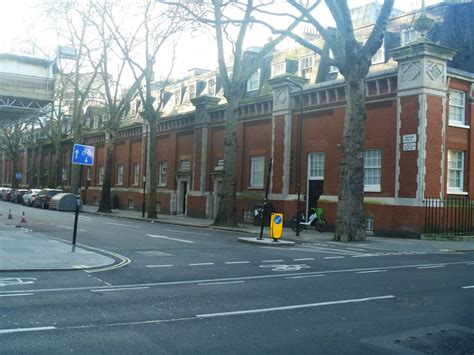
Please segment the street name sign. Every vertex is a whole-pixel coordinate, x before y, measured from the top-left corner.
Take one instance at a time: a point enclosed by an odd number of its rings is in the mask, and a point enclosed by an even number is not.
[[[74,146],[72,154],[72,164],[92,166],[94,162],[94,147],[92,146],[83,145],[79,144],[74,144]]]

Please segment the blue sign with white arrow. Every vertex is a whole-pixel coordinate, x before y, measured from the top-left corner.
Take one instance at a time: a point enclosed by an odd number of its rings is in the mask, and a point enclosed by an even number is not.
[[[94,148],[93,146],[89,146],[78,144],[74,144],[74,146],[72,154],[72,164],[81,165],[85,165],[92,166],[94,162]]]

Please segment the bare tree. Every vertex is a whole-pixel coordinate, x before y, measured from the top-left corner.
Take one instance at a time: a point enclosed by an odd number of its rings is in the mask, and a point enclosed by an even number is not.
[[[337,67],[346,81],[346,109],[344,121],[344,129],[342,149],[342,162],[340,178],[336,225],[334,240],[341,241],[361,240],[365,239],[365,222],[363,198],[364,194],[364,169],[363,160],[366,113],[365,101],[366,103],[365,81],[372,58],[382,44],[385,30],[393,7],[394,0],[385,0],[383,4],[379,15],[366,42],[362,43],[357,40],[352,22],[347,0],[324,0],[335,22],[336,29],[327,29],[314,17],[312,10],[318,1],[307,1],[289,0],[288,3],[297,11],[298,15],[304,16],[306,22],[312,25],[323,38],[332,51],[334,58],[328,58],[329,64]],[[292,32],[278,30],[267,24],[275,33],[284,33],[302,45],[312,50],[319,55],[324,55],[323,49]]]
[[[28,126],[27,122],[24,120],[16,120],[8,124],[4,124],[0,132],[0,150],[5,152],[7,159],[11,160],[12,164],[12,188],[17,189],[19,186],[19,182],[15,175],[19,170],[19,166],[21,159],[22,138],[24,133]]]
[[[283,33],[263,46],[255,56],[249,56],[245,49],[245,42],[252,25],[256,23],[254,17],[259,8],[271,6],[273,1],[262,3],[251,0],[245,1],[232,1],[212,0],[199,2],[199,6],[193,8],[194,1],[181,1],[177,2],[163,1],[165,3],[182,8],[193,20],[212,28],[215,34],[218,56],[218,66],[224,92],[224,96],[227,102],[225,127],[224,148],[224,163],[222,187],[218,210],[214,224],[233,227],[237,225],[236,214],[236,181],[237,141],[236,130],[239,105],[246,91],[247,82],[250,78],[260,67],[263,59],[272,52],[279,43],[287,36]],[[302,18],[294,18],[285,30],[290,33],[298,24]],[[224,49],[229,45],[232,49],[232,55],[230,61]]]
[[[165,11],[158,8],[154,0],[144,0],[139,6],[141,10],[141,19],[135,31],[136,37],[140,39],[137,43],[126,38],[120,30],[114,18],[110,18],[111,30],[118,45],[132,72],[136,85],[136,93],[142,103],[143,110],[141,114],[148,127],[147,143],[147,184],[149,189],[147,211],[147,218],[156,218],[156,190],[157,178],[156,155],[156,125],[161,116],[161,111],[165,103],[165,89],[170,80],[171,68],[167,77],[159,83],[155,83],[154,76],[154,67],[158,64],[159,52],[185,29],[186,22],[180,14],[180,10]],[[158,92],[154,90],[155,84],[159,86]]]

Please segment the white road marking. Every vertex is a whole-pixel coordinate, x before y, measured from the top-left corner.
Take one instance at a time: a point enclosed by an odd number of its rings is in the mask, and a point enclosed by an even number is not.
[[[383,296],[371,297],[366,298],[354,299],[350,299],[335,301],[324,302],[305,304],[287,306],[257,309],[236,311],[217,313],[213,313],[196,315],[196,317],[201,318],[205,318],[220,317],[237,315],[252,314],[269,312],[290,310],[308,308],[324,306],[343,304],[365,302],[377,300],[381,300],[395,298],[395,295],[387,295]]]
[[[132,225],[126,224],[124,224],[112,222],[103,222],[101,223],[117,226],[121,226],[131,228],[138,228],[140,227]]]
[[[225,262],[225,264],[230,264],[228,265],[233,264],[248,264],[251,262],[249,261],[235,261],[233,262]]]
[[[154,238],[158,238],[170,240],[182,242],[187,243],[195,243],[194,241],[184,240],[182,239],[172,238],[164,236],[148,234],[146,234],[146,236]]]
[[[201,266],[210,265],[214,265],[214,263],[192,263],[188,265],[191,266]]]
[[[212,234],[208,233],[191,232],[186,231],[176,230],[163,229],[163,231],[173,232],[177,233],[192,234],[197,235],[212,236]]]
[[[148,289],[150,288],[146,286],[147,287],[132,287],[124,288],[102,289],[98,289],[90,290],[90,292],[105,292],[116,291],[131,290]]]
[[[4,294],[0,295],[0,297],[9,297],[22,296],[26,296],[35,295],[32,293],[20,293],[18,294]]]
[[[146,265],[147,268],[154,268],[169,267],[173,267],[173,265],[169,264],[165,265]]]
[[[232,284],[243,283],[246,281],[230,281],[228,282],[221,282],[205,283],[200,283],[197,285],[219,285]]]
[[[74,228],[69,226],[57,225],[58,227],[70,230],[73,230]],[[81,232],[85,232],[87,231],[83,229],[79,229],[77,231]]]
[[[351,256],[354,258],[367,257],[377,256],[374,254],[363,254],[361,255],[355,255]]]
[[[296,259],[293,259],[293,261],[308,261],[315,260],[315,258],[300,258]]]
[[[474,285],[470,285],[472,286],[467,286],[461,287],[464,289],[469,289],[474,288]]]
[[[365,252],[366,251],[365,249],[357,248],[352,248],[348,247],[347,249],[346,247],[346,250],[361,251]]]
[[[212,282],[232,281],[237,280],[260,280],[293,276],[297,276],[323,274],[330,274],[351,273],[361,271],[379,270],[383,267],[379,267],[373,268],[360,268],[346,269],[328,270],[305,272],[300,272],[292,274],[271,274],[223,278],[173,281],[150,283],[134,284],[114,285],[115,288],[139,287],[143,286],[156,287],[174,285],[194,285],[199,283]],[[82,287],[56,288],[42,289],[21,290],[24,292],[44,293],[48,292],[77,291],[87,291],[93,289],[107,289],[107,286],[99,287],[84,286]],[[422,266],[440,265],[438,264],[412,264],[408,265],[386,266],[382,269],[393,270],[398,270],[411,269]],[[463,265],[467,265],[466,261],[443,263],[444,266]],[[19,291],[0,291],[0,295],[17,293]]]
[[[363,271],[357,272],[356,273],[360,274],[375,273],[386,272],[389,270],[371,270],[367,271]]]
[[[48,326],[46,327],[25,328],[7,329],[0,329],[0,334],[5,334],[21,332],[28,332],[37,331],[50,330],[57,329],[56,327],[52,326]]]
[[[418,269],[427,269],[440,268],[444,268],[444,265],[436,265],[432,266],[422,266],[416,268]]]
[[[282,262],[285,260],[263,260],[260,262],[265,263],[278,262]]]
[[[345,257],[343,256],[334,256],[330,257],[324,257],[324,259],[340,259]]]
[[[315,275],[309,275],[297,276],[287,277],[287,279],[299,279],[303,278],[318,277],[322,277],[327,275],[321,274],[317,274]]]

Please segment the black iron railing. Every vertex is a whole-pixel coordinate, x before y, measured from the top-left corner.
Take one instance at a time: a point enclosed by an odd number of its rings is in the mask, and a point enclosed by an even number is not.
[[[434,235],[444,235],[459,236],[474,235],[474,201],[461,197],[451,198],[446,200],[436,199],[428,199],[424,200],[425,214],[423,230],[425,234]]]

